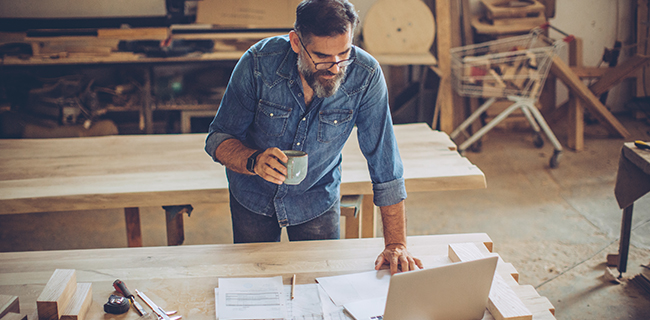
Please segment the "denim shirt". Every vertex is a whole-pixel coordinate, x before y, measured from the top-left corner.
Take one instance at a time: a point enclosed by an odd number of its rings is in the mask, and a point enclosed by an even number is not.
[[[394,135],[388,100],[387,89],[381,68],[376,60],[359,48],[352,46],[351,55],[356,60],[346,68],[346,75],[339,89],[333,96],[326,98],[314,97],[309,107],[305,105],[301,80],[297,67],[297,55],[291,48],[288,35],[263,39],[250,48],[241,58],[234,69],[217,114],[210,125],[205,147],[206,152],[214,158],[215,150],[221,142],[231,138],[239,139],[247,147],[259,150],[276,147],[282,150],[300,150],[308,153],[308,175],[299,185],[277,185],[267,181],[256,175],[245,175],[226,169],[230,191],[237,201],[249,210],[269,217],[276,213],[280,226],[297,225],[315,218],[337,204],[340,196],[342,149],[355,125],[358,129],[359,146],[366,159],[373,186],[373,201],[378,206],[394,205],[407,197],[403,177],[403,167]]]

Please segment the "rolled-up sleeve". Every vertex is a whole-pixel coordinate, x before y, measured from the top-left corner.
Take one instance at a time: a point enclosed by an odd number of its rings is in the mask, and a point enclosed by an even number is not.
[[[243,142],[246,138],[246,133],[254,118],[255,101],[254,96],[255,85],[253,79],[253,71],[254,61],[253,54],[249,49],[240,59],[234,69],[230,80],[220,104],[219,109],[209,127],[209,131],[205,143],[205,150],[215,162],[220,162],[215,156],[215,152],[219,145],[226,140],[231,139],[237,139]]]
[[[371,77],[357,117],[358,139],[360,148],[367,160],[369,172],[373,185],[373,202],[378,206],[386,206],[398,203],[407,197],[403,175],[403,167],[393,130],[393,126],[388,103],[388,93],[384,77],[380,67],[376,65],[375,71]]]

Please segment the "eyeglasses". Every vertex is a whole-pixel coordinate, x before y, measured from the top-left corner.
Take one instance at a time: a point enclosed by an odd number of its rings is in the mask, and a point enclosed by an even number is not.
[[[302,46],[314,65],[316,70],[327,70],[333,67],[334,65],[338,65],[339,68],[341,68],[349,66],[354,60],[354,58],[344,59],[346,60],[341,60],[337,62],[315,62],[314,60],[307,49],[302,41],[300,35],[298,38]]]

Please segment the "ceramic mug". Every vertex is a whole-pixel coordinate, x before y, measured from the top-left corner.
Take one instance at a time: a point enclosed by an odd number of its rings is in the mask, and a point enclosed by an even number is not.
[[[308,168],[308,154],[302,151],[290,150],[283,150],[283,152],[288,158],[287,163],[283,163],[287,169],[287,173],[286,180],[283,182],[288,185],[296,185],[303,181],[307,174]]]

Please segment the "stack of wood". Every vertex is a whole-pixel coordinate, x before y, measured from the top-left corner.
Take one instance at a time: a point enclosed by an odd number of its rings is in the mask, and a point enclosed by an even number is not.
[[[76,271],[73,269],[56,269],[43,290],[37,300],[37,308],[39,320],[84,320],[92,302],[92,283],[77,283],[76,278]]]
[[[481,57],[468,56],[463,59],[464,71],[463,86],[476,87],[482,87],[480,94],[483,97],[503,97],[507,95],[513,95],[529,97],[536,97],[540,88],[541,81],[539,73],[537,72],[539,65],[538,61],[539,57],[533,52],[526,50],[513,51],[506,59],[496,60],[492,60]]]
[[[526,33],[546,22],[546,6],[537,0],[481,0],[480,2],[484,8],[485,15],[481,16],[474,16],[472,24],[478,34],[483,34],[498,37]]]

